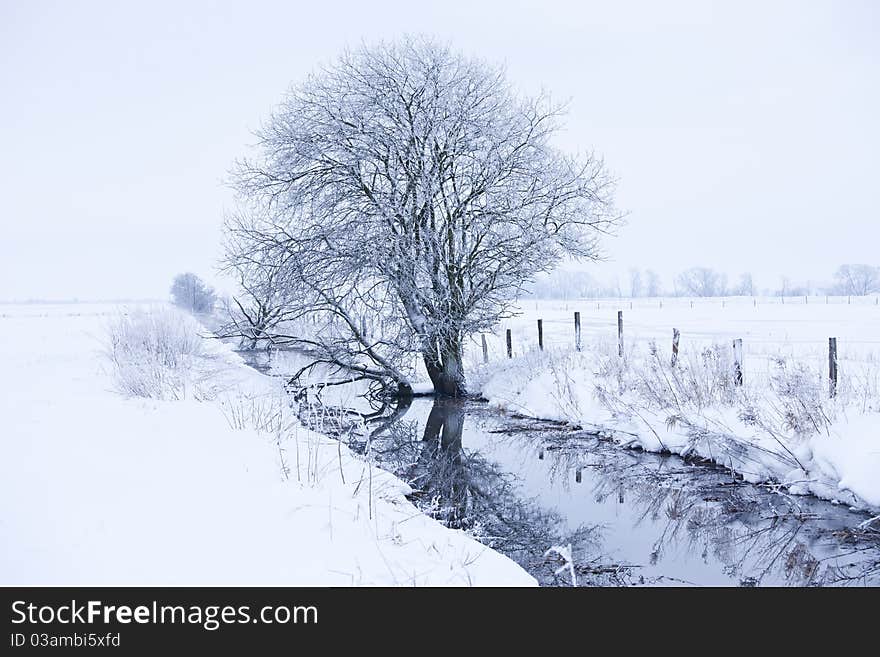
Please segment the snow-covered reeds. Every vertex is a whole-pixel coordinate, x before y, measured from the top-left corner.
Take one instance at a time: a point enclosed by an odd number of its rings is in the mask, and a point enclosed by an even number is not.
[[[185,313],[168,306],[122,312],[108,323],[104,352],[111,365],[118,391],[130,396],[165,400],[191,398],[200,400],[214,397],[216,388],[210,384],[213,357],[205,348],[198,323]]]
[[[545,391],[554,408],[553,417],[578,423],[590,409],[587,400],[595,401],[613,415],[631,414],[638,409],[665,413],[670,422],[709,414],[720,409],[732,409],[743,424],[790,437],[826,433],[837,418],[847,412],[863,413],[880,412],[880,365],[870,362],[859,364],[842,377],[833,397],[829,394],[827,375],[819,363],[790,356],[773,356],[749,362],[744,385],[735,385],[732,351],[729,346],[716,343],[685,351],[675,364],[652,343],[628,347],[624,358],[618,356],[616,343],[597,341],[581,352],[565,349],[531,350],[519,357],[481,367],[473,376],[479,386],[501,401],[541,405],[538,396]],[[535,386],[537,379],[543,379],[543,385]],[[497,384],[503,379],[503,391]]]

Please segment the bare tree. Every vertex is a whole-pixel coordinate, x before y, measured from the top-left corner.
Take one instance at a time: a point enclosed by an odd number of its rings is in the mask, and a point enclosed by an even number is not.
[[[272,345],[283,345],[294,341],[292,324],[302,315],[287,296],[296,289],[296,285],[290,285],[286,279],[290,268],[286,265],[286,255],[270,249],[253,249],[252,245],[229,239],[226,244],[226,272],[235,275],[240,292],[232,297],[231,302],[227,301],[224,314],[226,321],[215,333],[220,337],[240,337],[242,348],[255,349],[259,344]]]
[[[195,274],[187,272],[177,275],[173,281],[171,289],[172,300],[174,304],[191,312],[201,314],[209,313],[213,310],[216,299],[214,290]]]
[[[839,267],[835,273],[835,287],[839,294],[852,295],[866,295],[880,292],[880,267],[863,264],[844,264]]]
[[[512,92],[501,69],[464,57],[428,40],[410,39],[349,52],[290,92],[259,134],[260,156],[238,164],[233,183],[252,212],[236,215],[227,224],[233,248],[229,265],[256,252],[274,254],[266,260],[283,267],[287,302],[294,313],[316,314],[325,327],[303,343],[311,347],[320,361],[355,371],[365,377],[392,379],[403,394],[410,388],[413,353],[419,354],[438,394],[460,395],[466,392],[462,358],[463,340],[470,334],[489,329],[512,311],[512,304],[523,285],[539,273],[551,270],[563,255],[599,260],[598,239],[621,219],[613,204],[614,183],[599,157],[570,157],[550,146],[563,111],[543,97],[526,99]],[[385,326],[378,336],[366,334],[364,316]]]
[[[640,297],[643,295],[642,277],[639,268],[632,268],[629,270],[630,292],[631,298]]]
[[[752,274],[747,272],[740,274],[739,283],[736,290],[736,294],[743,296],[754,296],[755,290]]]
[[[603,293],[601,286],[589,273],[582,271],[566,271],[558,269],[538,277],[528,286],[532,296],[536,298],[577,299],[599,296]]]
[[[780,283],[781,283],[779,292],[779,296],[783,297],[787,296],[791,294],[791,281],[789,277],[785,276],[781,276]]]
[[[700,297],[721,296],[726,293],[726,276],[709,268],[703,267],[693,267],[679,274],[676,278],[676,290],[681,294]]]
[[[646,284],[646,295],[650,297],[658,297],[662,295],[662,287],[659,275],[653,270],[650,269],[645,272]]]

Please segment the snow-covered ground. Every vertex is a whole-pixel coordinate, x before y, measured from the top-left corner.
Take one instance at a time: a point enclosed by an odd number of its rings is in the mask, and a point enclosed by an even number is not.
[[[880,308],[873,298],[799,300],[706,299],[635,300],[631,310],[629,300],[579,301],[528,301],[522,304],[523,313],[489,337],[490,363],[482,366],[481,348],[471,344],[467,358],[474,371],[472,389],[479,389],[494,405],[531,416],[562,420],[602,430],[619,443],[655,451],[700,455],[737,470],[749,481],[780,481],[790,492],[814,494],[861,508],[880,511]],[[839,387],[836,399],[828,398],[828,337],[838,338]],[[736,338],[743,339],[745,386],[734,387],[731,342]],[[574,351],[573,311],[581,312],[583,352]],[[625,359],[617,357],[617,310],[623,310]],[[681,331],[679,363],[675,369],[670,364],[673,327]],[[506,359],[503,330],[512,328],[514,359]],[[544,319],[545,352],[538,352],[536,319]]]
[[[274,380],[252,371],[220,343],[206,340],[205,354],[198,356],[198,379],[180,389],[175,400],[131,398],[119,393],[103,349],[109,321],[121,310],[113,305],[5,305],[0,308],[0,412],[2,419],[0,473],[0,584],[188,585],[534,585],[536,581],[514,562],[458,531],[448,529],[417,511],[404,497],[409,488],[398,479],[354,456],[342,445],[307,430],[285,416],[285,401]],[[281,439],[269,427],[279,410],[285,430]]]

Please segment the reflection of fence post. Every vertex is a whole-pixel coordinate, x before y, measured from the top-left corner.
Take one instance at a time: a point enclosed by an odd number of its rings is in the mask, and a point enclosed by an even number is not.
[[[837,339],[834,337],[829,337],[829,396],[832,398],[836,396],[838,380],[838,368],[837,345]]]
[[[481,334],[483,360],[484,364],[489,362],[488,355],[488,351],[487,342],[485,334]]]
[[[577,351],[581,351],[581,327],[580,312],[575,311],[574,314],[575,340],[575,346]]]
[[[678,358],[679,346],[680,333],[678,329],[674,327],[673,331],[672,352],[671,364],[673,368],[676,366]]]
[[[542,319],[537,319],[538,339],[538,343],[539,349],[543,351],[544,346],[543,341],[543,323]]]
[[[619,357],[623,357],[624,353],[623,330],[623,311],[618,311],[618,347]]]
[[[512,358],[512,340],[511,329],[508,328],[506,331],[506,340],[507,354],[508,358]]]
[[[742,369],[743,362],[742,339],[735,339],[733,343],[734,361],[734,384],[740,387],[743,383],[743,367]]]

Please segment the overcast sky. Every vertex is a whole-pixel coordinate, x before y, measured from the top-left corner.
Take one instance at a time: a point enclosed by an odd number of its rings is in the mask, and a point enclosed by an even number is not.
[[[233,201],[222,181],[234,159],[246,154],[256,129],[288,86],[347,46],[408,33],[434,34],[467,53],[507,64],[509,78],[525,91],[547,90],[572,102],[563,144],[572,151],[596,149],[620,179],[618,204],[630,212],[628,225],[606,246],[612,262],[590,268],[599,278],[610,278],[632,266],[657,269],[668,283],[675,271],[695,264],[716,267],[732,275],[751,270],[761,286],[776,286],[782,273],[802,281],[828,279],[839,262],[880,262],[880,119],[880,3],[871,1],[785,2],[486,2],[482,1],[398,2],[55,2],[0,0],[0,218],[0,299],[165,297],[173,274],[190,269],[214,281],[223,212]]]

